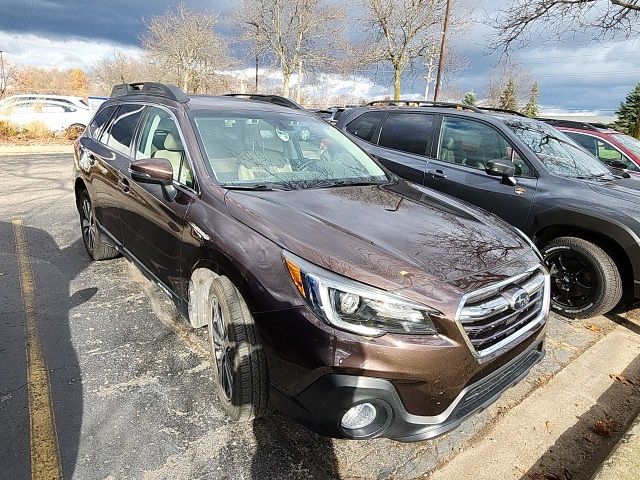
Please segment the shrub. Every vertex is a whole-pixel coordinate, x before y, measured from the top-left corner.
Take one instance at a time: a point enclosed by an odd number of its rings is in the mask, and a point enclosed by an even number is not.
[[[17,137],[19,130],[17,126],[10,122],[5,120],[0,120],[0,139],[11,139]]]
[[[30,139],[38,140],[43,139],[50,139],[55,137],[55,134],[42,122],[38,121],[34,121],[24,126],[24,127],[20,133],[20,136]]]

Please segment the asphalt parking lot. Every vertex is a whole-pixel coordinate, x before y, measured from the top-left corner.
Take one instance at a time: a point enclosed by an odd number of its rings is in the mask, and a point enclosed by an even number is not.
[[[334,441],[322,438],[276,414],[249,424],[231,424],[217,404],[211,376],[206,331],[192,331],[165,296],[123,259],[91,263],[83,247],[72,190],[70,154],[0,156],[0,412],[0,478],[27,479],[35,463],[46,472],[62,472],[64,478],[90,479],[155,478],[314,479],[337,478],[413,478],[430,473],[482,437],[492,425],[608,333],[629,321],[619,317],[574,322],[552,315],[546,357],[521,384],[508,391],[494,406],[468,420],[460,428],[436,440],[407,445],[380,439],[367,442]]]

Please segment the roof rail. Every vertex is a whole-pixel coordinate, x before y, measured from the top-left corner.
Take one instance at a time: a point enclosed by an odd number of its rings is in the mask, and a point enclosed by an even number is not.
[[[114,86],[111,93],[111,98],[115,97],[136,94],[142,94],[166,97],[181,103],[189,103],[190,97],[183,92],[180,88],[172,84],[165,84],[153,82],[138,82],[140,83],[120,84]]]
[[[449,102],[439,102],[420,100],[376,100],[366,104],[366,106],[410,106],[427,107],[450,108],[454,108],[458,110],[468,110],[477,113],[482,113],[481,110],[476,107],[464,104]]]
[[[513,110],[505,109],[490,107],[477,107],[479,110],[484,111],[510,114],[522,117],[528,117],[520,112],[518,112]]]
[[[290,99],[282,96],[277,95],[261,94],[250,94],[233,93],[223,95],[229,97],[241,98],[249,100],[257,101],[274,104],[294,109],[303,110],[305,109],[302,106]]]
[[[608,125],[601,123],[596,123],[584,122],[573,120],[552,119],[546,118],[535,118],[538,120],[554,126],[566,127],[571,128],[582,128],[597,131],[601,129],[611,129]]]

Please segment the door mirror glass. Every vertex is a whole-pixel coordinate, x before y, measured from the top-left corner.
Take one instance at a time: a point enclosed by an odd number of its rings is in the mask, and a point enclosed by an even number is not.
[[[130,165],[130,171],[133,179],[140,183],[146,183],[157,184],[165,186],[172,185],[173,179],[173,167],[171,163],[168,159],[160,158],[152,158],[134,161]]]
[[[504,159],[489,160],[485,166],[485,170],[488,175],[494,176],[498,176],[502,177],[505,181],[511,184],[515,185],[515,178],[516,166],[512,161]]]

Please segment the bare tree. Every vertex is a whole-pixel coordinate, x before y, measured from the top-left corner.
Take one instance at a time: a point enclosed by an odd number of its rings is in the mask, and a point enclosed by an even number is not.
[[[110,56],[103,58],[93,65],[90,74],[94,86],[93,93],[104,95],[110,93],[113,86],[122,83],[130,83],[144,81],[161,81],[161,71],[153,64],[142,57],[127,55],[117,51]]]
[[[516,89],[515,94],[517,103],[522,104],[526,103],[528,99],[529,93],[535,82],[532,74],[518,63],[513,62],[508,59],[504,59],[489,72],[486,95],[485,106],[496,107],[500,108],[502,104],[500,98],[507,88],[510,80],[515,84]]]
[[[152,18],[146,25],[148,30],[141,38],[146,55],[163,73],[164,77],[181,86],[184,91],[194,93],[204,90],[210,90],[220,79],[222,70],[229,68],[233,63],[226,43],[214,31],[218,18],[209,12],[189,10],[182,2],[175,10],[169,9],[162,15]]]
[[[400,99],[401,93],[401,81],[403,72],[414,61],[427,58],[433,50],[434,46],[439,44],[439,35],[443,11],[443,2],[439,0],[358,0],[358,4],[362,7],[365,16],[361,19],[370,34],[366,43],[367,47],[359,57],[362,62],[374,63],[381,62],[389,62],[393,68],[394,100]]]
[[[510,2],[506,7],[498,11],[492,24],[496,25],[496,40],[493,47],[506,51],[514,45],[525,45],[531,37],[541,35],[548,36],[550,32],[557,40],[565,34],[580,30],[589,31],[598,39],[609,38],[621,35],[627,37],[635,35],[640,31],[640,0],[516,0]]]
[[[258,53],[265,56],[273,66],[278,68],[282,75],[282,94],[287,97],[290,95],[290,84],[292,75],[297,72],[299,82],[303,70],[308,71],[320,67],[329,67],[337,52],[336,46],[342,26],[341,21],[344,17],[343,10],[322,0],[244,0],[236,15],[237,22],[242,25],[244,32],[243,37],[254,45]]]

